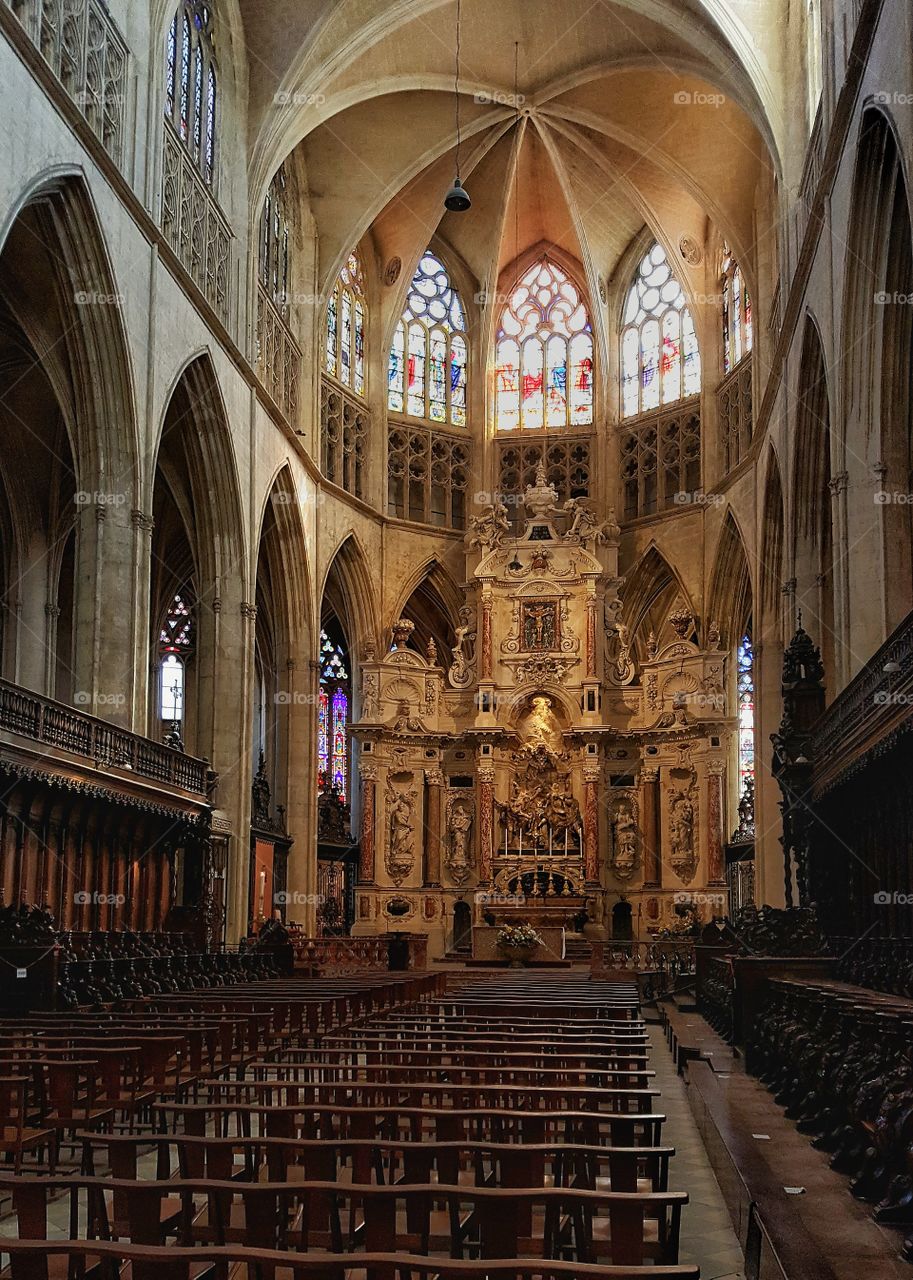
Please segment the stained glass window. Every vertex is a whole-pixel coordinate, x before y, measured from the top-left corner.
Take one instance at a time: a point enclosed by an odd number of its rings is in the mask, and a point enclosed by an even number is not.
[[[808,108],[809,126],[813,125],[820,101],[822,90],[822,20],[820,0],[807,0],[806,13],[806,31]]]
[[[284,311],[288,304],[290,257],[290,226],[288,210],[288,184],[285,168],[282,164],[274,175],[267,192],[261,215],[260,233],[259,272],[260,281],[278,308]]]
[[[590,425],[593,420],[593,341],[589,314],[577,288],[557,265],[544,257],[525,272],[502,311],[497,336],[495,368],[496,421],[498,430],[527,429],[554,429]]]
[[[175,594],[163,621],[159,639],[160,677],[159,686],[159,715],[163,722],[181,722],[184,717],[185,680],[185,661],[193,652],[195,640],[194,619],[187,592],[184,590]]]
[[[462,426],[466,425],[468,361],[465,317],[461,301],[442,262],[430,252],[426,252],[420,261],[410,286],[405,309],[392,341],[388,369],[388,407],[390,411],[443,424]]]
[[[750,297],[739,266],[725,245],[721,278],[723,352],[724,372],[728,374],[753,348],[753,324]]]
[[[342,643],[323,630],[321,634],[320,663],[320,683],[318,707],[318,783],[320,791],[335,790],[345,801],[348,782],[348,732],[350,684],[347,659]]]
[[[175,13],[169,30],[166,54],[166,116],[172,119],[174,114],[176,85],[177,63],[178,13]]]
[[[700,356],[692,317],[679,282],[675,276],[661,246],[655,242],[640,263],[626,300],[621,335],[622,417],[635,416],[699,393],[701,377]]]
[[[208,70],[207,88],[206,137],[203,170],[207,185],[212,185],[214,176],[215,131],[217,90],[216,85],[216,72],[211,63]]]
[[[366,310],[364,276],[358,252],[353,251],[339,275],[328,303],[325,328],[324,361],[327,372],[361,396],[365,394],[365,324]]]
[[[744,794],[747,780],[754,781],[754,682],[752,637],[746,632],[739,643],[737,653],[738,750],[739,790],[740,797]]]
[[[217,86],[210,6],[199,0],[180,0],[169,29],[166,47],[165,96],[165,113],[193,158],[207,185],[212,185],[215,173],[215,153],[217,129]],[[179,26],[181,34],[179,49],[178,35]]]

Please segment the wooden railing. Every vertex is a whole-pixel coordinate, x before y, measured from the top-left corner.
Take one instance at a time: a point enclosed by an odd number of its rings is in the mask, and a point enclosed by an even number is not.
[[[171,248],[226,327],[230,327],[230,260],[231,230],[218,204],[170,122],[164,120],[164,165],[161,214],[161,226]]]
[[[264,287],[259,283],[257,299],[257,361],[261,379],[275,403],[292,426],[297,426],[300,376],[302,353],[284,318]]]
[[[876,748],[891,736],[913,730],[913,613],[911,613],[833,701],[816,724],[811,742],[811,757],[815,766],[814,789],[816,795],[821,795],[867,762]]]
[[[115,162],[122,167],[125,159],[125,125],[128,85],[129,50],[101,0],[4,0],[80,110]]]
[[[372,937],[300,938],[292,934],[292,941],[296,967],[309,967],[319,974],[338,975],[375,970],[388,970],[389,952],[388,940],[382,936]]]
[[[9,682],[0,680],[0,730],[89,760],[96,766],[108,766],[129,770],[139,777],[181,789],[201,797],[207,796],[214,780],[207,761],[190,756],[65,705],[31,692]]]
[[[608,940],[593,942],[594,960],[595,967],[629,970],[633,973],[642,972],[654,972],[660,976],[659,989],[667,989],[680,977],[693,974],[695,969],[695,946],[692,940],[662,939],[651,939],[639,941]]]

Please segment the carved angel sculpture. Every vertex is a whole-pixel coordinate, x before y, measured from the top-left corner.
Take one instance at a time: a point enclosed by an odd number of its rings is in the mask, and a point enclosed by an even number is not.
[[[467,544],[471,547],[479,547],[486,551],[499,546],[510,529],[507,509],[503,502],[498,500],[484,507],[482,514],[470,517],[470,527],[466,537]]]

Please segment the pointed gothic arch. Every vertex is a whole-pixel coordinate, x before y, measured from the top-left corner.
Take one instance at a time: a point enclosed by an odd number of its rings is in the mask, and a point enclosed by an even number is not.
[[[411,641],[422,654],[426,652],[429,640],[433,639],[437,650],[439,665],[446,666],[455,641],[455,632],[464,598],[456,582],[436,555],[415,570],[409,577],[400,593],[400,603],[391,621],[405,616],[416,625]]]
[[[693,611],[690,595],[678,572],[654,542],[649,546],[626,576],[624,592],[623,619],[629,631],[635,649],[641,661],[646,656],[648,639],[651,631],[659,644],[663,642],[668,616],[676,600],[680,599]],[[671,630],[666,638],[672,639]]]
[[[862,115],[854,177],[844,305],[843,343],[846,411],[845,467],[851,476],[862,467],[878,469],[882,494],[877,531],[860,550],[878,563],[891,589],[885,592],[880,634],[873,631],[869,641],[884,639],[913,607],[913,513],[906,498],[895,500],[894,494],[908,494],[913,486],[913,309],[908,302],[913,293],[913,229],[903,145],[890,116],[882,107],[869,107]],[[866,650],[858,635],[854,644]]]
[[[834,564],[831,487],[834,440],[826,362],[820,330],[810,313],[806,320],[800,359],[792,486],[793,510],[791,519],[793,575],[795,586],[795,607],[802,610],[806,628],[820,646],[826,670],[833,672],[835,649],[834,590]]]
[[[330,558],[324,575],[320,593],[320,619],[322,625],[328,614],[335,614],[343,623],[350,648],[357,662],[363,654],[365,646],[378,643],[377,626],[378,611],[375,588],[376,570],[372,573],[366,553],[356,534],[352,531],[346,535]]]
[[[707,597],[707,618],[719,626],[724,647],[736,645],[752,616],[753,604],[753,590],[750,569],[743,538],[731,509],[725,517],[717,544]]]
[[[112,598],[113,584],[102,580],[116,568],[98,555],[99,544],[133,540],[129,512],[136,507],[140,464],[131,368],[118,290],[94,201],[80,172],[56,170],[38,175],[12,205],[0,237],[0,314],[2,429],[0,468],[4,498],[3,590],[12,607],[3,630],[4,671],[29,686],[67,701],[78,691],[91,698],[98,692],[103,664],[105,680],[117,679],[125,694],[120,709],[102,713],[128,723],[133,719],[134,657],[138,626],[134,580],[116,584],[127,605],[116,617],[104,617],[98,601]]]
[[[261,515],[255,578],[256,621],[254,634],[252,767],[259,770],[262,755],[265,776],[269,784],[273,808],[280,804],[288,811],[291,801],[294,724],[301,712],[296,695],[309,684],[310,674],[303,660],[311,648],[313,622],[309,589],[306,537],[289,465],[284,464],[273,478]]]
[[[181,369],[168,397],[157,444],[152,485],[152,559],[150,589],[150,644],[153,673],[158,674],[159,620],[165,616],[175,595],[181,593],[194,618],[197,635],[194,703],[188,701],[186,728],[191,737],[184,745],[212,758],[217,652],[240,625],[242,605],[248,601],[248,579],[242,499],[230,430],[214,367],[207,352],[193,356]],[[157,725],[155,698],[158,679],[150,681],[150,722]]]
[[[760,603],[764,611],[779,618],[782,595],[783,561],[784,545],[784,505],[781,472],[776,449],[771,444],[768,454],[762,504],[761,527],[761,552],[759,570]]]

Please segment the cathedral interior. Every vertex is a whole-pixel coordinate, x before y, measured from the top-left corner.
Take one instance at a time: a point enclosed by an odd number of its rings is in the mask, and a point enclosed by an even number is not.
[[[0,1265],[13,1280],[71,1278],[240,1276],[497,1277],[868,1280],[911,1274],[913,1227],[913,11],[905,0],[251,0],[0,0],[0,1155]],[[277,1179],[276,1221],[210,1192],[200,1219],[201,1178]],[[138,1227],[130,1188],[185,1182],[181,1211]],[[429,1115],[362,1129],[340,1115],[410,1101]],[[494,1118],[471,1129],[428,1119],[435,1108],[474,1106]],[[346,1186],[328,1200],[291,1190],[296,1177]],[[256,1134],[316,1151],[240,1150]],[[514,1141],[548,1148],[528,1165],[500,1151]],[[425,1199],[395,1204],[397,1184],[425,1186]],[[228,1143],[226,1161],[180,1143]],[[111,1200],[93,1176],[125,1178]]]

